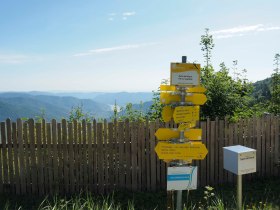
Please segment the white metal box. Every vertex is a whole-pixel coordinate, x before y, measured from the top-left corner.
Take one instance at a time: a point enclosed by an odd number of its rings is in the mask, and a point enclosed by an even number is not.
[[[239,145],[234,145],[236,146],[223,147],[224,166],[224,170],[225,169],[237,175],[241,175],[256,172],[256,150],[254,149]]]

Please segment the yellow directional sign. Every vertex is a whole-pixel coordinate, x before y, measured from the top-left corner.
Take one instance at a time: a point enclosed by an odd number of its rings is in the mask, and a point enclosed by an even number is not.
[[[206,96],[204,94],[196,93],[186,94],[185,101],[188,102],[189,102],[195,105],[203,105],[207,100]],[[169,93],[162,92],[161,94],[160,92],[160,99],[161,103],[165,104],[169,104],[173,102],[180,102],[181,100],[181,96],[179,95],[172,95]]]
[[[165,141],[172,139],[179,139],[180,135],[180,131],[176,129],[164,128],[160,128],[156,131],[155,136],[156,136],[158,140],[167,140]],[[200,141],[201,139],[202,133],[202,129],[191,129],[184,131],[184,137],[189,140],[196,141],[196,140]]]
[[[194,122],[199,120],[199,106],[181,106],[177,107],[174,109],[169,106],[164,106],[162,112],[162,117],[164,122],[168,122],[171,121],[172,118],[174,118],[175,123],[181,123],[190,122]]]
[[[205,88],[201,86],[193,86],[195,87],[190,87],[186,89],[186,92],[189,93],[202,93],[206,92],[206,88]],[[160,91],[177,91],[176,86],[168,85],[160,85]]]
[[[199,64],[187,63],[171,63],[171,68],[170,83],[171,85],[188,86],[195,86],[200,84],[200,66]]]
[[[159,142],[155,148],[155,151],[160,159],[171,160],[169,159],[186,160],[200,160],[204,159],[208,151],[204,144],[194,144],[190,143],[178,144],[174,144],[162,142]]]
[[[174,109],[173,110],[170,106],[166,106],[164,107],[163,108],[162,113],[162,117],[164,122],[168,122],[171,121],[173,115]]]
[[[187,122],[198,121],[199,119],[199,106],[177,106],[174,111],[173,116],[175,123],[182,123]]]

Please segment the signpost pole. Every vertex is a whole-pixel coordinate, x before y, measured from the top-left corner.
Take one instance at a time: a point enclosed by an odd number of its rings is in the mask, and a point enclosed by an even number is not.
[[[241,210],[242,210],[242,175],[237,175],[237,206],[238,208],[236,209]]]
[[[182,190],[177,190],[177,195],[176,210],[182,210]],[[181,99],[182,105],[185,101],[185,97],[186,93],[185,92],[185,87],[181,88],[180,89]],[[183,143],[185,138],[184,135],[184,130],[181,130],[180,133],[179,143]],[[187,62],[187,58],[186,56],[182,56],[182,63],[186,63]],[[184,163],[184,161],[179,161],[179,165],[183,165]]]

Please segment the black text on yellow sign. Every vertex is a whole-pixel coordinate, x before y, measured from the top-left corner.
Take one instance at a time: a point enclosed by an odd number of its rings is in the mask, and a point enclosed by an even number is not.
[[[165,106],[162,111],[162,117],[164,122],[168,122],[171,121],[172,118],[174,118],[174,122],[177,123],[195,122],[199,120],[199,106],[180,106],[173,108],[172,108],[169,106]]]
[[[193,143],[175,144],[163,142],[158,142],[157,146],[155,147],[155,151],[160,159],[169,160],[175,159],[178,160],[203,160],[208,152],[204,144],[198,143]]]

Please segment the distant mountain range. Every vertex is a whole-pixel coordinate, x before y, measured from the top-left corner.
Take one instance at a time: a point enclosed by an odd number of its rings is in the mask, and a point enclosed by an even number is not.
[[[0,93],[0,121],[10,118],[15,121],[18,118],[33,118],[41,114],[43,109],[45,112],[45,116],[46,120],[56,119],[59,120],[63,118],[67,119],[72,108],[82,105],[84,113],[88,113],[96,118],[110,118],[112,115],[112,106],[116,102],[118,106],[124,106],[128,103],[133,103],[138,104],[141,102],[151,101],[152,97],[152,93],[145,92],[137,93],[129,93],[125,92],[117,93],[104,93],[100,92],[84,93],[83,92],[65,93],[38,92],[34,91],[35,92],[6,92]]]
[[[110,118],[113,114],[113,105],[116,103],[118,107],[124,107],[128,103],[132,103],[134,109],[141,109],[145,112],[147,112],[152,103],[153,92],[136,92],[132,93],[126,92],[109,93],[101,92],[40,92],[34,91],[32,92],[0,92],[0,121],[10,118],[15,121],[18,118],[35,118],[36,116],[40,116],[43,109],[45,112],[45,116],[46,120],[56,119],[59,120],[63,118],[69,119],[69,114],[72,108],[82,105],[83,111],[98,119],[99,118]],[[252,95],[256,102],[262,102],[270,99],[271,95],[270,93],[271,87],[271,78],[270,78],[253,83],[254,89]],[[120,116],[125,112],[120,112]],[[142,101],[142,106],[139,105]]]

